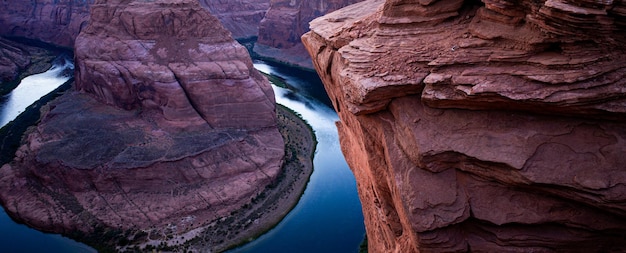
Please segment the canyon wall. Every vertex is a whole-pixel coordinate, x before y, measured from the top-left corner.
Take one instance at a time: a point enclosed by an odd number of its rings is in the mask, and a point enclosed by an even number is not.
[[[38,0],[34,1],[4,1],[0,3],[0,35],[22,37],[39,40],[49,43],[65,47],[72,47],[76,36],[86,24],[89,16],[89,7],[95,0]]]
[[[0,168],[0,199],[7,213],[16,219],[40,230],[79,236],[96,236],[98,243],[119,245],[119,241],[107,242],[112,233],[129,240],[164,240],[174,238],[177,244],[193,238],[201,229],[247,204],[278,178],[284,158],[284,142],[277,128],[274,95],[269,82],[254,69],[246,49],[232,39],[229,32],[195,0],[157,1],[97,0],[92,5],[90,22],[76,39],[76,91],[70,91],[46,106],[39,124],[27,132],[13,162]]]
[[[24,70],[31,62],[29,57],[29,53],[18,44],[14,42],[1,38],[0,39],[0,84],[8,83],[16,81],[20,72]]]
[[[362,0],[319,0],[315,1],[293,0],[271,0],[270,7],[260,24],[259,31],[258,40],[254,48],[254,52],[264,57],[272,58],[279,61],[312,69],[313,66],[310,58],[301,42],[300,37],[309,30],[309,22],[315,18],[345,6],[361,1]]]
[[[65,47],[71,48],[80,31],[86,26],[89,18],[89,9],[95,0],[36,0],[34,1],[4,1],[0,3],[0,35],[23,37],[37,40]],[[231,31],[234,38],[246,38],[256,36],[258,32],[258,26],[269,6],[269,0],[261,0],[247,1],[199,0],[200,4],[220,19],[226,28]]]
[[[626,1],[488,1],[367,0],[314,20],[303,39],[341,120],[337,123],[343,152],[356,177],[364,213],[370,252],[614,252],[626,250],[626,62]]]
[[[228,1],[224,0],[200,0],[201,5],[209,10],[213,15],[217,17],[228,30],[232,32],[234,38],[248,38],[257,36],[259,24],[265,15],[269,7],[270,0],[232,0]]]

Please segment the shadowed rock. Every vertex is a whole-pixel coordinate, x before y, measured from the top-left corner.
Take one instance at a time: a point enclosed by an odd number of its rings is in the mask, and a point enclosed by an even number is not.
[[[300,37],[309,30],[308,23],[315,18],[361,0],[331,0],[313,1],[291,0],[271,0],[270,7],[259,26],[258,41],[255,45],[254,51],[262,56],[272,58],[284,62],[307,68],[313,68],[310,58],[301,42]]]
[[[211,223],[246,205],[278,177],[284,157],[284,142],[277,128],[274,98],[269,82],[255,70],[245,48],[235,42],[221,24],[194,0],[164,1],[143,1],[97,0],[92,6],[90,23],[76,40],[76,91],[68,92],[47,106],[38,125],[27,132],[13,162],[0,168],[0,198],[8,214],[27,224],[45,231],[97,236],[104,231],[123,231],[125,238],[132,239],[135,232],[144,231],[157,240],[199,231]],[[118,244],[103,239],[100,244]],[[140,243],[147,238],[134,238]]]

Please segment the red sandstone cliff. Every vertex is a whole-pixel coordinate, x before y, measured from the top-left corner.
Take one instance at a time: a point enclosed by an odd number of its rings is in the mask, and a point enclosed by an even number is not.
[[[356,177],[364,211],[370,252],[571,252],[626,251],[626,95],[626,3],[619,1],[548,0],[544,1],[399,1],[367,0],[312,21],[311,30],[303,39],[341,120],[338,124],[342,149]]]
[[[309,22],[315,18],[350,4],[358,2],[363,0],[327,0],[315,1],[293,0],[271,0],[270,7],[260,24],[258,40],[255,46],[254,51],[262,56],[272,58],[284,62],[308,68],[313,68],[310,58],[301,42],[300,37],[309,30]]]
[[[66,233],[90,234],[105,230],[129,231],[123,235],[132,240],[134,231],[148,232],[150,240],[178,236],[211,223],[248,203],[277,178],[283,161],[284,142],[276,126],[274,96],[268,81],[255,70],[245,48],[234,41],[227,30],[194,0],[156,1],[97,0],[92,6],[90,23],[76,40],[76,91],[67,93],[47,106],[39,124],[28,132],[13,162],[0,168],[0,198],[6,210],[12,217],[41,230]]]

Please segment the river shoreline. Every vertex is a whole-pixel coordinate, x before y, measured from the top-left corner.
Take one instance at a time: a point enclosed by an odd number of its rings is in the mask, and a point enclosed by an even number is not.
[[[250,242],[276,226],[297,204],[302,195],[313,172],[313,165],[312,161],[317,143],[313,130],[297,113],[284,106],[277,104],[277,113],[279,129],[285,141],[285,163],[277,181],[267,187],[259,199],[254,199],[250,205],[241,209],[231,216],[213,224],[203,233],[197,237],[189,249],[193,251],[204,252],[204,248],[197,243],[211,245],[210,242],[222,242],[209,247],[212,252],[222,252]],[[233,228],[233,223],[235,228],[244,227],[240,232]]]
[[[265,189],[261,195],[241,209],[206,226],[195,229],[184,234],[175,236],[167,240],[151,240],[147,238],[149,242],[132,242],[127,246],[112,245],[107,243],[114,241],[126,241],[124,233],[119,233],[117,239],[109,240],[97,240],[103,236],[110,237],[113,231],[105,231],[100,235],[81,235],[75,234],[65,235],[95,247],[104,252],[113,251],[126,251],[135,252],[156,249],[163,251],[179,251],[204,252],[208,249],[212,252],[220,252],[228,250],[251,241],[273,228],[296,206],[304,191],[313,171],[312,161],[317,142],[312,128],[294,111],[281,105],[277,105],[277,114],[279,130],[285,141],[285,163],[282,171],[277,180]],[[0,130],[2,158],[1,164],[10,162],[16,149],[20,146],[23,133],[30,127],[35,125],[39,119],[40,108],[47,103],[67,91],[73,85],[73,78],[58,89],[41,98],[15,119]],[[33,71],[39,71],[40,66],[22,74],[24,76]],[[45,61],[51,66],[52,59]]]
[[[56,47],[52,45],[23,38],[13,37],[6,37],[2,36],[0,39],[4,41],[10,45],[20,49],[25,53],[27,53],[30,59],[29,62],[25,68],[20,70],[15,80],[1,83],[0,86],[0,95],[5,95],[9,93],[18,86],[22,79],[28,76],[45,72],[52,67],[54,60],[60,56],[58,55],[65,54],[70,55],[74,52],[65,48]]]
[[[168,240],[151,240],[147,238],[148,242],[138,242],[125,247],[117,245],[102,245],[102,242],[122,241],[126,239],[123,235],[129,233],[118,233],[119,238],[111,240],[97,240],[104,236],[109,237],[112,231],[105,231],[100,235],[67,235],[105,252],[112,251],[127,251],[134,252],[155,249],[166,251],[188,250],[194,252],[200,252],[209,249],[213,252],[221,252],[248,242],[270,230],[280,222],[298,202],[305,189],[313,170],[312,159],[315,150],[316,140],[311,127],[294,112],[287,108],[277,105],[277,114],[279,129],[285,141],[285,163],[279,178],[258,197],[238,211],[233,212],[230,216],[224,217],[207,226],[190,231],[182,235],[175,236]],[[3,140],[0,148],[4,157],[3,164],[11,161],[16,148],[19,147],[23,133],[38,121],[40,108],[45,104],[61,94],[71,86],[72,79],[57,90],[43,97],[0,131]],[[185,241],[185,237],[191,240]]]

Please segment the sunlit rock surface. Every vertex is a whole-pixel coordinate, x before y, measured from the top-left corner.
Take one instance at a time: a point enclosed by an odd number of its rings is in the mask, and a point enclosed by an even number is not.
[[[302,37],[342,121],[337,124],[344,154],[356,176],[365,216],[370,252],[433,252],[478,251],[483,252],[626,251],[626,122],[624,117],[626,97],[625,4],[620,1],[398,1],[368,0],[311,21],[311,32]]]

